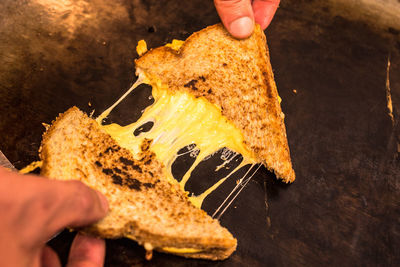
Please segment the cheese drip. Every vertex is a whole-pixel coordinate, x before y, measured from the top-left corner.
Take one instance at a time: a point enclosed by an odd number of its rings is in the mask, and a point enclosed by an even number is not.
[[[170,90],[159,81],[155,79],[149,79],[140,74],[138,80],[118,101],[98,117],[97,121],[105,131],[113,137],[119,145],[129,150],[136,156],[140,151],[140,145],[145,138],[153,140],[150,149],[166,167],[168,180],[173,183],[178,182],[173,178],[171,166],[176,159],[181,148],[194,143],[197,147],[193,152],[198,153],[195,161],[179,182],[181,189],[184,190],[193,170],[208,156],[225,147],[243,156],[243,161],[230,173],[201,194],[197,196],[190,196],[191,203],[200,208],[205,198],[237,170],[248,164],[253,164],[257,162],[255,155],[244,146],[242,133],[221,114],[221,109],[203,97],[198,98],[186,92]],[[155,100],[153,104],[147,107],[142,115],[137,121],[125,126],[121,126],[114,123],[103,126],[102,122],[109,114],[128,94],[142,83],[152,85],[152,94]],[[135,130],[148,122],[152,122],[153,126],[150,131],[140,133],[137,137],[133,134]],[[216,169],[224,167],[225,163]]]
[[[19,169],[19,173],[23,174],[27,174],[33,171],[37,168],[41,168],[43,163],[42,161],[35,161],[31,163],[27,166],[20,170]]]
[[[171,253],[187,254],[194,253],[198,253],[203,251],[202,249],[188,248],[182,248],[168,247],[165,247],[161,248],[163,251]]]

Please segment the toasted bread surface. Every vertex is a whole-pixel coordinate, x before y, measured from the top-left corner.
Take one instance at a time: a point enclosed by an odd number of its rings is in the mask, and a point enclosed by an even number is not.
[[[227,258],[236,249],[236,240],[226,229],[200,209],[193,206],[188,199],[186,193],[181,190],[178,184],[172,184],[165,179],[165,169],[162,163],[157,160],[154,153],[149,150],[151,140],[145,140],[141,146],[141,152],[137,155],[133,155],[127,150],[121,147],[106,133],[99,126],[96,122],[78,109],[73,107],[58,117],[44,134],[39,156],[43,162],[41,174],[52,179],[65,180],[79,180],[104,194],[108,200],[110,209],[108,215],[97,223],[81,231],[105,238],[116,238],[127,237],[135,240],[140,244],[146,244],[154,249],[163,251],[163,247],[184,248],[194,249],[195,253],[174,253],[186,257],[203,258],[217,260]]]
[[[222,114],[241,130],[244,136],[244,141],[248,148],[253,151],[269,170],[274,171],[277,177],[288,183],[295,180],[295,174],[292,166],[284,122],[284,115],[281,110],[278,95],[269,58],[269,54],[265,36],[259,25],[256,25],[254,33],[248,39],[238,40],[232,37],[220,23],[206,28],[191,35],[177,51],[167,46],[152,49],[136,60],[136,69],[148,76],[156,78],[173,90],[184,90],[198,97],[204,97],[221,108]]]

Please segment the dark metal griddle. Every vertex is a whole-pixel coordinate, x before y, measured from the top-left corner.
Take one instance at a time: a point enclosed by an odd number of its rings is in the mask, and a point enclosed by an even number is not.
[[[107,241],[106,266],[297,266],[343,265],[347,266],[396,265],[400,264],[400,204],[399,129],[398,124],[400,101],[400,32],[393,28],[372,28],[367,23],[349,20],[336,14],[320,1],[283,1],[273,22],[266,32],[277,85],[281,96],[291,153],[297,179],[293,185],[285,185],[275,180],[273,175],[264,169],[257,174],[222,218],[221,223],[229,228],[238,239],[238,251],[224,263],[193,260],[157,253],[151,262],[144,261],[144,250],[134,242],[126,239]],[[211,1],[150,1],[132,0],[128,1],[82,0],[59,1],[47,0],[2,0],[0,6],[0,148],[16,167],[20,168],[36,159],[43,129],[41,122],[50,122],[59,113],[74,105],[88,112],[95,108],[97,114],[106,108],[134,82],[135,47],[138,40],[145,39],[150,47],[157,47],[174,38],[183,40],[193,32],[219,21]],[[50,242],[65,263],[69,246],[74,234],[65,232]],[[147,104],[132,96],[119,109],[121,114],[135,113]],[[394,118],[393,123],[388,114],[386,95],[387,65],[390,56],[390,82]],[[147,93],[143,90],[136,93],[136,97],[145,97]]]

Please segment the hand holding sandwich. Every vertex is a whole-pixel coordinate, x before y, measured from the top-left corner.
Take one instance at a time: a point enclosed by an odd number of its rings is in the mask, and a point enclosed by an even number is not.
[[[30,175],[23,176],[0,167],[0,211],[1,215],[0,226],[1,231],[0,246],[0,266],[62,266],[55,252],[45,244],[52,236],[66,227],[80,227],[95,222],[105,216],[108,210],[107,200],[99,193],[77,181],[57,181]],[[83,236],[78,234],[71,247],[68,266],[103,266],[105,247],[104,240]]]
[[[225,27],[234,37],[242,39],[250,36],[254,28],[254,22],[259,24],[264,31],[268,27],[279,5],[280,0],[214,0],[217,11]]]

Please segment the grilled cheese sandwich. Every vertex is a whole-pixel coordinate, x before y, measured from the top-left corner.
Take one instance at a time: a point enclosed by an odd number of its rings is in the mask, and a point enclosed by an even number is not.
[[[47,130],[44,136],[40,153],[42,161],[42,174],[51,178],[62,179],[78,179],[105,194],[110,203],[110,215],[82,231],[107,238],[127,237],[136,240],[148,250],[154,249],[187,257],[211,259],[225,259],[236,249],[236,239],[214,219],[200,209],[205,198],[242,166],[262,163],[286,182],[292,182],[295,178],[291,163],[279,97],[274,83],[263,32],[257,25],[254,34],[246,40],[237,40],[231,37],[219,23],[194,34],[184,42],[175,40],[163,47],[148,51],[145,41],[138,42],[137,53],[142,56],[136,61],[136,68],[139,79],[120,99],[98,117],[95,121],[74,108],[61,115]],[[243,155],[243,161],[226,176],[199,195],[188,195],[185,186],[195,168],[204,160],[221,148],[228,148],[235,155]],[[154,103],[146,109],[140,119],[126,126],[103,123],[103,119],[133,90],[141,84],[146,84],[152,87]],[[172,176],[171,167],[178,155],[178,150],[188,145],[192,147],[191,152],[196,159],[179,182]],[[147,123],[153,123],[152,129],[134,136],[135,132]],[[224,167],[231,157],[216,169]]]

